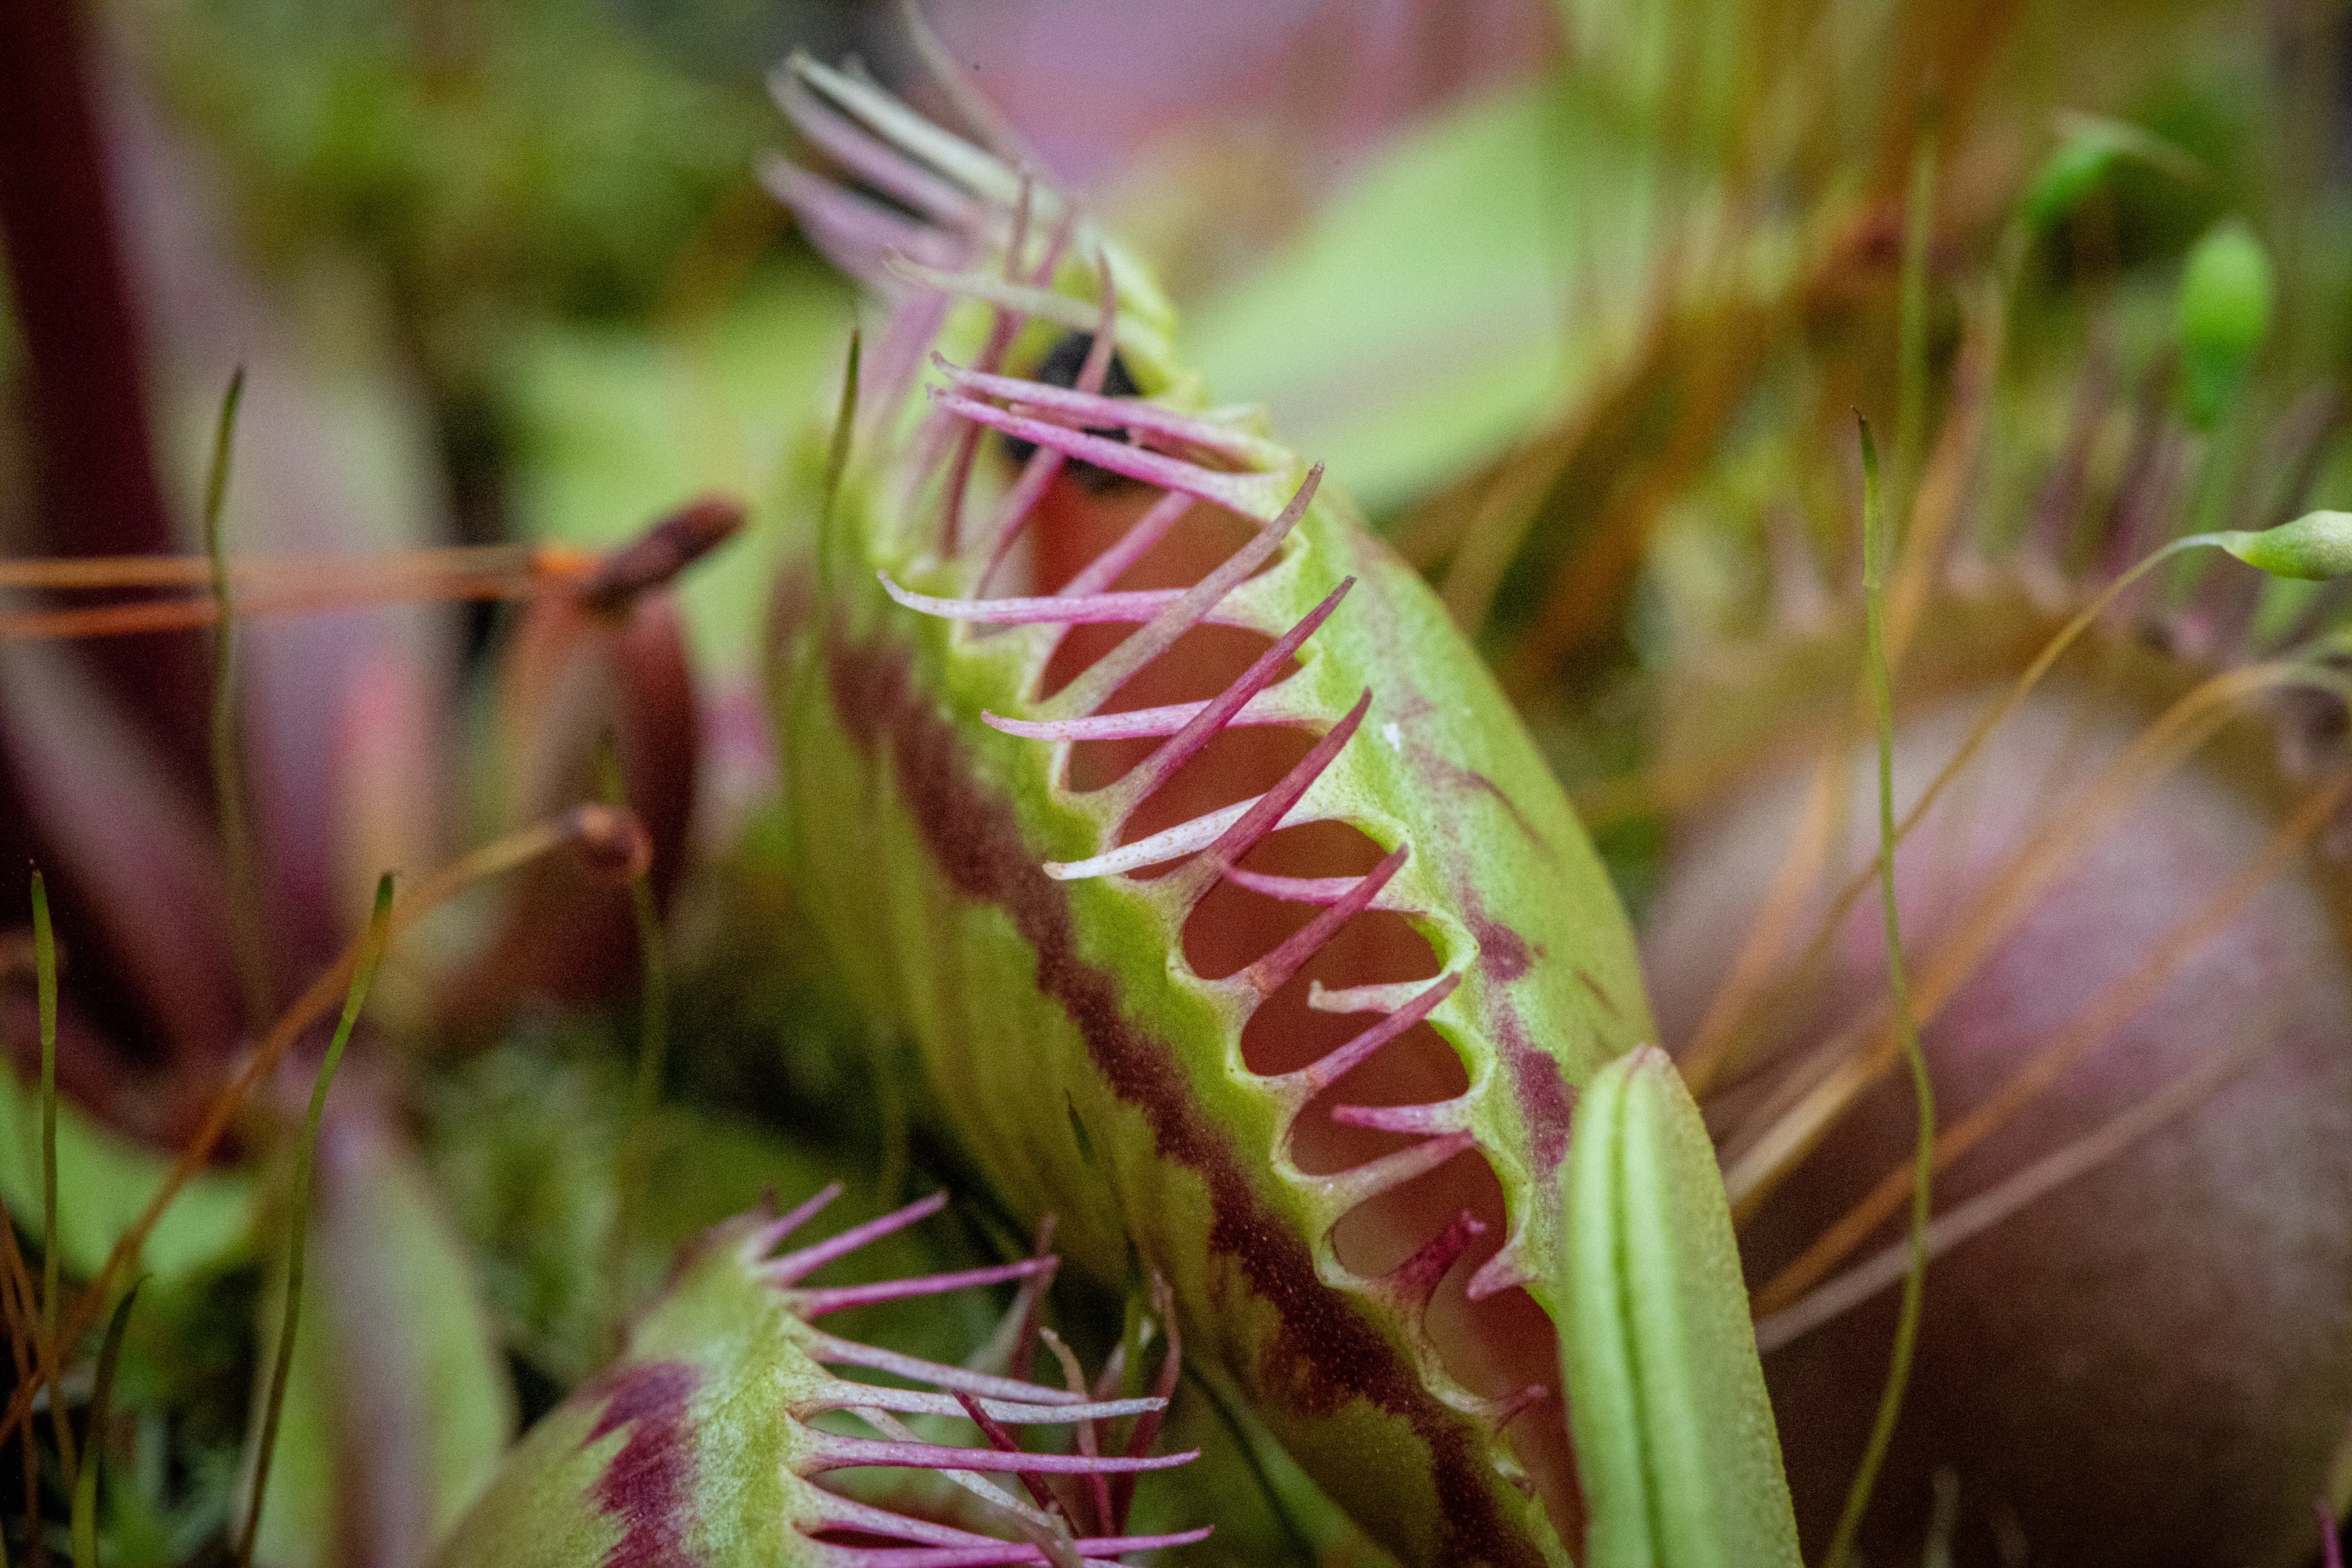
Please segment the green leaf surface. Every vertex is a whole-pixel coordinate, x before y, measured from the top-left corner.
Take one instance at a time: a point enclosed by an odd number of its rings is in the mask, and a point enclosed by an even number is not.
[[[1270,403],[1287,440],[1329,465],[1372,511],[1384,511],[1455,477],[1501,448],[1568,389],[1569,360],[1599,335],[1590,321],[1571,342],[1562,279],[1575,255],[1560,231],[1559,188],[1587,177],[1601,153],[1591,141],[1559,138],[1547,91],[1532,88],[1482,100],[1405,137],[1327,206],[1282,256],[1193,314],[1185,342],[1205,380],[1225,395]]]
[[[2306,582],[2330,581],[2352,574],[2352,512],[2316,510],[2287,522],[2261,531],[2229,531],[2217,536],[2215,541],[2232,554],[2275,578]]]
[[[768,492],[782,453],[784,433],[821,414],[827,374],[852,309],[846,292],[822,277],[782,272],[761,278],[725,311],[670,328],[659,336],[585,326],[548,326],[533,334],[517,358],[515,384],[522,412],[516,499],[524,531],[535,539],[599,548],[621,543],[696,493],[716,489],[755,500]],[[741,672],[753,658],[776,540],[755,521],[731,546],[728,570],[692,574],[679,587],[692,653],[704,670]]]
[[[167,1156],[111,1132],[61,1098],[58,1107],[58,1249],[67,1272],[83,1279],[92,1277],[151,1199],[170,1167]],[[244,1176],[210,1171],[194,1177],[164,1214],[135,1263],[161,1284],[173,1283],[230,1258],[250,1233],[254,1191]],[[41,1206],[40,1104],[37,1093],[12,1075],[0,1076],[0,1189],[13,1215],[37,1219]]]
[[[1752,1568],[1800,1563],[1794,1521],[1740,1273],[1736,1240],[1713,1149],[1697,1110],[1670,1059],[1654,1047],[1641,1047],[1601,1068],[1580,1102],[1564,1193],[1570,1231],[1561,1363],[1591,1515],[1585,1568]]]

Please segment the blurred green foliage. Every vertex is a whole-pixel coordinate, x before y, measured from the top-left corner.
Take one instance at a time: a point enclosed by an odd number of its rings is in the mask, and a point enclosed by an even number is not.
[[[219,157],[256,256],[282,267],[335,252],[375,268],[406,306],[446,315],[447,331],[479,330],[508,311],[548,310],[607,319],[641,316],[660,303],[679,258],[749,195],[751,159],[775,134],[752,62],[723,80],[677,70],[593,0],[503,0],[492,5],[380,5],[360,0],[232,0],[203,5],[133,0],[130,15],[173,104]]]

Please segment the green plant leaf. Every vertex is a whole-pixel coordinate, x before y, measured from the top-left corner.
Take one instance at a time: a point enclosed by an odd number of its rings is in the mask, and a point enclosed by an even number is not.
[[[67,1271],[87,1279],[103,1265],[115,1242],[141,1214],[170,1168],[164,1155],[113,1133],[62,1098],[58,1103],[58,1252]],[[246,1176],[213,1170],[193,1177],[163,1215],[136,1262],[159,1285],[169,1285],[231,1259],[249,1240],[254,1215],[254,1190]],[[0,1186],[14,1215],[38,1215],[42,1207],[39,1096],[13,1075],[0,1075]]]
[[[1561,1358],[1583,1484],[1591,1510],[1587,1568],[1755,1568],[1799,1563],[1796,1531],[1744,1289],[1733,1226],[1710,1139],[1677,1070],[1662,1051],[1645,1047],[1609,1063],[1591,1080],[1580,1103],[1563,1198],[1571,1241],[1559,1293],[1566,1304]]]
[[[1200,308],[1188,341],[1202,374],[1227,394],[1270,403],[1292,437],[1325,458],[1368,506],[1382,511],[1426,492],[1495,453],[1563,395],[1570,359],[1583,374],[1618,321],[1578,321],[1573,340],[1560,282],[1578,259],[1556,214],[1561,185],[1603,180],[1612,167],[1605,140],[1559,136],[1548,91],[1529,87],[1471,105],[1403,138],[1354,179],[1280,255]],[[1640,273],[1641,245],[1630,240],[1605,257],[1612,304]],[[1638,235],[1640,226],[1620,212],[1613,237]]]
[[[2205,179],[2205,170],[2187,153],[2136,124],[2076,111],[2060,115],[2060,142],[2036,170],[2020,201],[2019,213],[2030,229],[2042,230],[2066,217],[2105,178],[2117,163],[2131,160],[2192,184]]]

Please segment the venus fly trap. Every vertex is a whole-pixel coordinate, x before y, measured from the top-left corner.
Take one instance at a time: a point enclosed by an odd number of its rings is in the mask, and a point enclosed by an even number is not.
[[[1177,1371],[1172,1340],[1152,1396],[1125,1399],[1092,1396],[1076,1370],[1063,1389],[931,1363],[838,1337],[816,1321],[849,1307],[1051,1275],[1053,1258],[866,1285],[814,1288],[804,1281],[825,1265],[940,1209],[944,1194],[776,1257],[772,1250],[841,1194],[836,1183],[784,1215],[756,1214],[722,1224],[702,1238],[662,1297],[632,1327],[625,1353],[533,1430],[438,1555],[436,1566],[693,1563],[786,1564],[793,1568],[989,1568],[1023,1563],[1074,1568],[1131,1552],[1203,1540],[1208,1529],[1157,1537],[1119,1534],[1129,1480],[1196,1457],[1147,1452]],[[943,1474],[1013,1540],[940,1522],[826,1488],[816,1478],[873,1468]],[[919,1436],[904,1419],[970,1418],[984,1434],[981,1447],[947,1446]],[[1042,1424],[1076,1426],[1079,1453],[1024,1452],[1012,1430]],[[1104,1452],[1097,1424],[1129,1422],[1126,1452]],[[981,1473],[1021,1476],[1034,1502],[1003,1490]],[[843,1369],[883,1373],[922,1388],[862,1382]],[[1030,1330],[1026,1294],[1013,1304],[1013,1321]],[[1055,1491],[1045,1478],[1072,1479],[1085,1490]],[[843,1430],[842,1411],[879,1436]]]
[[[816,239],[898,305],[856,395],[848,455],[820,542],[821,614],[797,636],[780,725],[811,898],[868,1001],[906,1026],[939,1110],[1002,1199],[1022,1215],[1058,1214],[1063,1251],[1106,1281],[1144,1266],[1169,1279],[1189,1342],[1234,1375],[1295,1458],[1407,1563],[1792,1563],[1795,1540],[1714,1163],[1677,1078],[1657,1056],[1623,916],[1567,805],[1500,695],[1420,579],[1364,532],[1336,488],[1241,411],[1211,407],[1175,353],[1171,312],[1139,268],[1055,196],[856,79],[797,59],[778,95],[814,146],[872,195],[779,163],[770,180]]]

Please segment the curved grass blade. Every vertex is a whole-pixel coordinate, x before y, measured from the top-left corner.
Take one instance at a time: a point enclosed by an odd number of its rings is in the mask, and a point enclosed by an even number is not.
[[[388,873],[380,878],[370,922],[357,956],[341,1017],[318,1070],[296,1156],[289,1205],[289,1225],[284,1310],[268,1390],[250,1493],[237,1551],[238,1568],[250,1568],[294,1352],[302,1286],[310,1190],[317,1142],[328,1093],[343,1051],[368,995],[389,935],[393,900],[393,879]]]
[[[1935,1096],[1917,1034],[1903,952],[1893,859],[1897,841],[1893,785],[1893,707],[1884,634],[1886,569],[1889,542],[1876,448],[1866,422],[1858,422],[1864,462],[1864,524],[1867,658],[1876,728],[1879,847],[1877,860],[1895,1029],[1913,1082],[1917,1123],[1907,1268],[1886,1384],[1869,1440],[1825,1558],[1825,1568],[1843,1568],[1851,1553],[1899,1415],[1916,1342],[1923,1302],[1935,1152]]]
[[[236,611],[222,527],[236,423],[245,387],[245,370],[241,364],[234,370],[220,406],[205,482],[202,523],[215,615],[209,747],[213,785],[229,889],[231,929],[239,979],[249,1018],[268,1018],[273,1010],[261,919],[257,868],[245,794],[235,671]]]
[[[113,1381],[127,1324],[142,1282],[135,1280],[116,1305],[101,1344],[89,1410],[85,1461],[75,1479],[71,1515],[71,1537],[77,1568],[100,1568],[96,1527],[97,1492],[105,1446],[103,1432],[109,1417]]]
[[[58,1321],[61,1268],[58,1229],[56,1068],[57,1064],[58,978],[54,931],[43,873],[37,868],[31,874],[40,1058],[43,1274],[40,1312],[40,1354],[52,1370],[59,1365]],[[73,1474],[72,1448],[58,1404],[60,1458],[68,1475]]]

